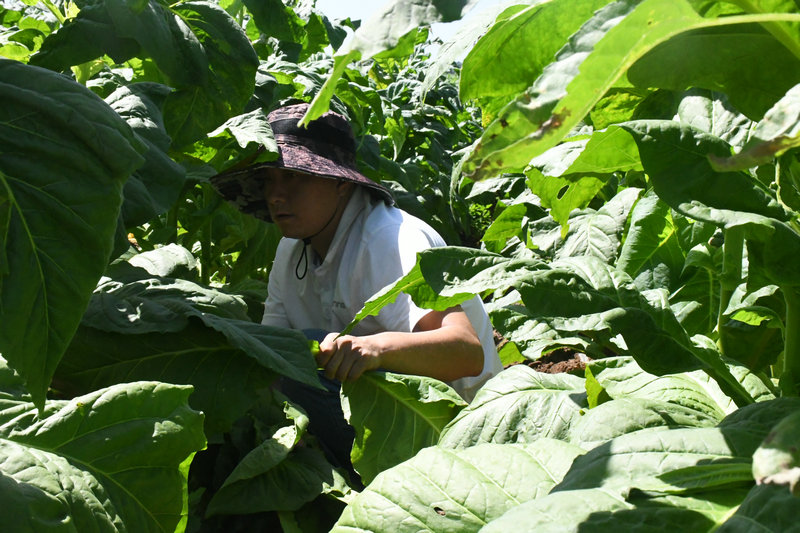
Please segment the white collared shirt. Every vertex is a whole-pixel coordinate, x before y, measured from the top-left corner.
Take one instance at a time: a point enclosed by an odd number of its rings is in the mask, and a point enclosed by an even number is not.
[[[263,324],[296,329],[320,329],[331,332],[343,330],[372,296],[386,286],[394,283],[414,267],[417,253],[425,249],[446,245],[438,233],[423,221],[397,208],[388,206],[380,200],[373,200],[363,187],[357,187],[344,211],[324,261],[320,260],[309,244],[307,249],[308,269],[302,280],[295,273],[304,246],[302,240],[281,238],[270,275]],[[480,376],[461,378],[449,384],[469,402],[479,387],[489,378],[503,369],[494,344],[492,326],[479,298],[475,297],[461,305],[480,338],[484,352],[484,367]],[[378,315],[365,318],[353,330],[352,335],[366,335],[387,331],[412,331],[417,322],[430,311],[416,306],[407,294],[401,293],[395,302],[383,308]],[[304,269],[301,261],[300,272]]]

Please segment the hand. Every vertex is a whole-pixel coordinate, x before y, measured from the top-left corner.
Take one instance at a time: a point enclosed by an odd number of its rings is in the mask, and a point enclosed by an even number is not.
[[[330,333],[320,344],[320,349],[316,357],[317,364],[324,369],[324,375],[330,379],[336,379],[340,381],[354,380],[361,376],[364,372],[380,368],[381,364],[381,351],[378,344],[373,336],[360,337],[347,335],[339,337],[337,333]]]

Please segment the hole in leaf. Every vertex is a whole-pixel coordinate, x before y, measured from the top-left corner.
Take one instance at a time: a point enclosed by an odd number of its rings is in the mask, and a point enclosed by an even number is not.
[[[559,200],[566,194],[569,189],[569,187],[570,186],[566,185],[560,189],[557,195],[557,199],[559,199]]]
[[[441,508],[437,506],[438,507],[434,507],[434,511],[438,514],[442,516],[446,516],[446,512]]]

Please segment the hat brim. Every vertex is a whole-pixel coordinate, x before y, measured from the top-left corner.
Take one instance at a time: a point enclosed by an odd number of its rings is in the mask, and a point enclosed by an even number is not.
[[[366,188],[374,195],[389,205],[394,205],[393,196],[389,189],[371,180],[355,169],[341,164],[331,158],[311,150],[302,144],[284,138],[278,142],[280,156],[276,161],[260,163],[243,169],[236,169],[220,173],[210,178],[211,184],[225,200],[241,211],[268,222],[272,222],[263,193],[265,170],[271,168],[292,170],[319,177],[351,182]]]

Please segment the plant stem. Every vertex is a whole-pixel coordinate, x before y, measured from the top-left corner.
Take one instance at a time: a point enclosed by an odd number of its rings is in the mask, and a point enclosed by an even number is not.
[[[800,392],[798,388],[800,381],[800,291],[793,287],[784,287],[783,291],[786,304],[786,312],[784,328],[784,341],[783,370],[780,380],[781,389],[784,395],[799,396]]]
[[[42,2],[47,8],[56,18],[59,22],[62,27],[66,21],[65,15],[49,0],[42,0]]]
[[[727,308],[733,293],[741,282],[742,274],[742,260],[744,245],[744,229],[740,227],[726,229],[723,248],[723,266],[720,278],[720,297],[717,327],[719,338],[719,346],[722,354],[726,356],[728,339],[723,327],[724,323],[724,313]]]

